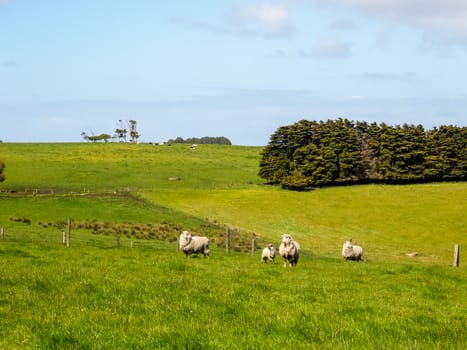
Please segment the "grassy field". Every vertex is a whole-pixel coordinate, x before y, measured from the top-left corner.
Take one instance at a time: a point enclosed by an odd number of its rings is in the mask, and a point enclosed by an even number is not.
[[[0,349],[89,349],[130,348],[153,349],[271,349],[289,347],[300,349],[459,349],[467,347],[467,276],[464,248],[467,243],[467,183],[457,183],[393,186],[373,185],[319,189],[305,193],[286,192],[263,184],[257,176],[260,147],[200,145],[195,151],[184,145],[70,144],[6,144],[0,144],[0,159],[6,163],[6,181],[0,185],[0,226],[4,228],[5,237],[0,243]],[[254,255],[241,250],[225,254],[221,238],[227,224],[235,228],[244,239],[256,238],[260,246],[271,240],[277,245],[282,232],[289,232],[302,244],[303,253],[296,269],[284,269],[281,263],[266,265],[260,264],[259,251]],[[210,258],[185,259],[176,249],[174,238],[183,229],[207,235],[214,241]],[[343,262],[340,256],[341,243],[350,236],[364,247],[367,261],[363,263]],[[73,229],[71,249],[61,243],[62,224],[69,217],[84,225]],[[460,268],[452,267],[454,242],[461,245]],[[165,234],[163,241],[151,236],[138,237],[149,228]],[[114,227],[125,230],[117,246]],[[410,252],[419,252],[416,257],[406,256]]]

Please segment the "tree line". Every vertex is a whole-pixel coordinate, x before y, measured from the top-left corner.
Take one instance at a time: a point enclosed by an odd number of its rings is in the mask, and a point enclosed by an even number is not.
[[[3,172],[6,167],[5,163],[4,162],[0,160],[0,182],[3,182],[5,180],[5,176]]]
[[[120,142],[127,142],[128,135],[131,143],[137,143],[138,138],[141,136],[137,130],[136,131],[137,121],[133,120],[127,121],[128,129],[125,126],[123,121],[119,119],[119,126],[115,130],[114,134],[112,135],[106,133],[102,133],[98,135],[88,135],[85,131],[81,132],[81,136],[85,141],[96,142],[101,141],[108,142],[113,140],[117,140]]]
[[[426,131],[423,126],[406,124],[393,126],[362,121],[356,122],[341,118],[336,120],[318,121],[302,120],[291,125],[278,128],[271,136],[269,144],[262,150],[260,159],[259,176],[271,184],[281,185],[283,188],[302,191],[317,187],[344,184],[373,183],[407,183],[449,181],[465,181],[467,177],[467,128],[449,125],[437,127]]]
[[[166,142],[171,143],[196,144],[215,144],[228,145],[232,145],[231,141],[227,138],[222,136],[218,137],[211,137],[205,136],[207,137],[202,137],[200,138],[196,137],[192,137],[185,139],[181,138],[183,137],[178,137],[174,139],[170,139]]]

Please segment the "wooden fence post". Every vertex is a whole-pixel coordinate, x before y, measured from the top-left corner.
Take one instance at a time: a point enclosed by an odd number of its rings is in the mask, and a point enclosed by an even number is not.
[[[230,250],[230,231],[228,227],[226,227],[226,254],[229,254]]]
[[[454,247],[454,257],[453,266],[455,267],[459,267],[459,260],[460,248],[459,244],[455,244]]]
[[[66,235],[65,231],[62,231],[62,244],[65,245],[66,243],[66,238],[67,240]]]
[[[1,227],[0,232],[0,236],[3,241],[4,238],[4,229],[5,228]]]
[[[67,231],[67,235],[66,244],[67,248],[70,248],[71,242],[71,218],[68,218]]]
[[[252,239],[251,250],[251,254],[254,255],[255,253],[256,247],[256,243],[255,239]]]

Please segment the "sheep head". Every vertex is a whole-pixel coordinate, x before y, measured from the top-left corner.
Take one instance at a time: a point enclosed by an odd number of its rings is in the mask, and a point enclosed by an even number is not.
[[[352,249],[353,247],[352,240],[350,239],[346,241],[343,246],[343,249]]]
[[[182,249],[188,245],[189,245],[192,239],[191,233],[187,231],[183,231],[180,236],[179,241],[179,245],[180,249]]]
[[[282,240],[281,242],[286,246],[290,245],[292,241],[292,238],[290,234],[283,234],[282,236]]]

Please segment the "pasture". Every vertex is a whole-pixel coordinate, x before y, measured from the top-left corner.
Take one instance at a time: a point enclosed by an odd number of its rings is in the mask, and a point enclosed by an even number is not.
[[[396,186],[372,185],[318,189],[304,193],[286,192],[274,187],[265,186],[257,176],[260,147],[201,145],[194,151],[186,145],[71,144],[0,144],[0,159],[6,163],[6,181],[0,185],[0,226],[5,228],[5,237],[0,243],[0,349],[105,349],[112,348],[257,349],[293,347],[299,349],[458,349],[466,347],[467,274],[464,248],[467,244],[467,183],[455,183]],[[259,248],[255,255],[238,249],[226,256],[221,237],[225,231],[225,225],[234,226],[243,240],[255,238],[260,247],[271,241],[278,247],[281,233],[288,232],[301,244],[303,253],[295,269],[284,269],[278,257],[276,265],[261,264]],[[199,257],[188,260],[176,248],[175,237],[182,229],[215,238],[209,260]],[[73,228],[71,248],[66,248],[61,242],[61,223],[70,217],[77,223],[91,222],[100,228],[115,225],[134,231],[122,235],[120,245],[115,245],[115,231],[88,230],[84,226]],[[344,262],[340,255],[341,244],[350,237],[365,248],[366,263]],[[460,268],[452,267],[454,242],[461,245]],[[164,235],[138,237],[138,233],[150,226]],[[405,254],[416,251],[418,255],[411,258]]]

